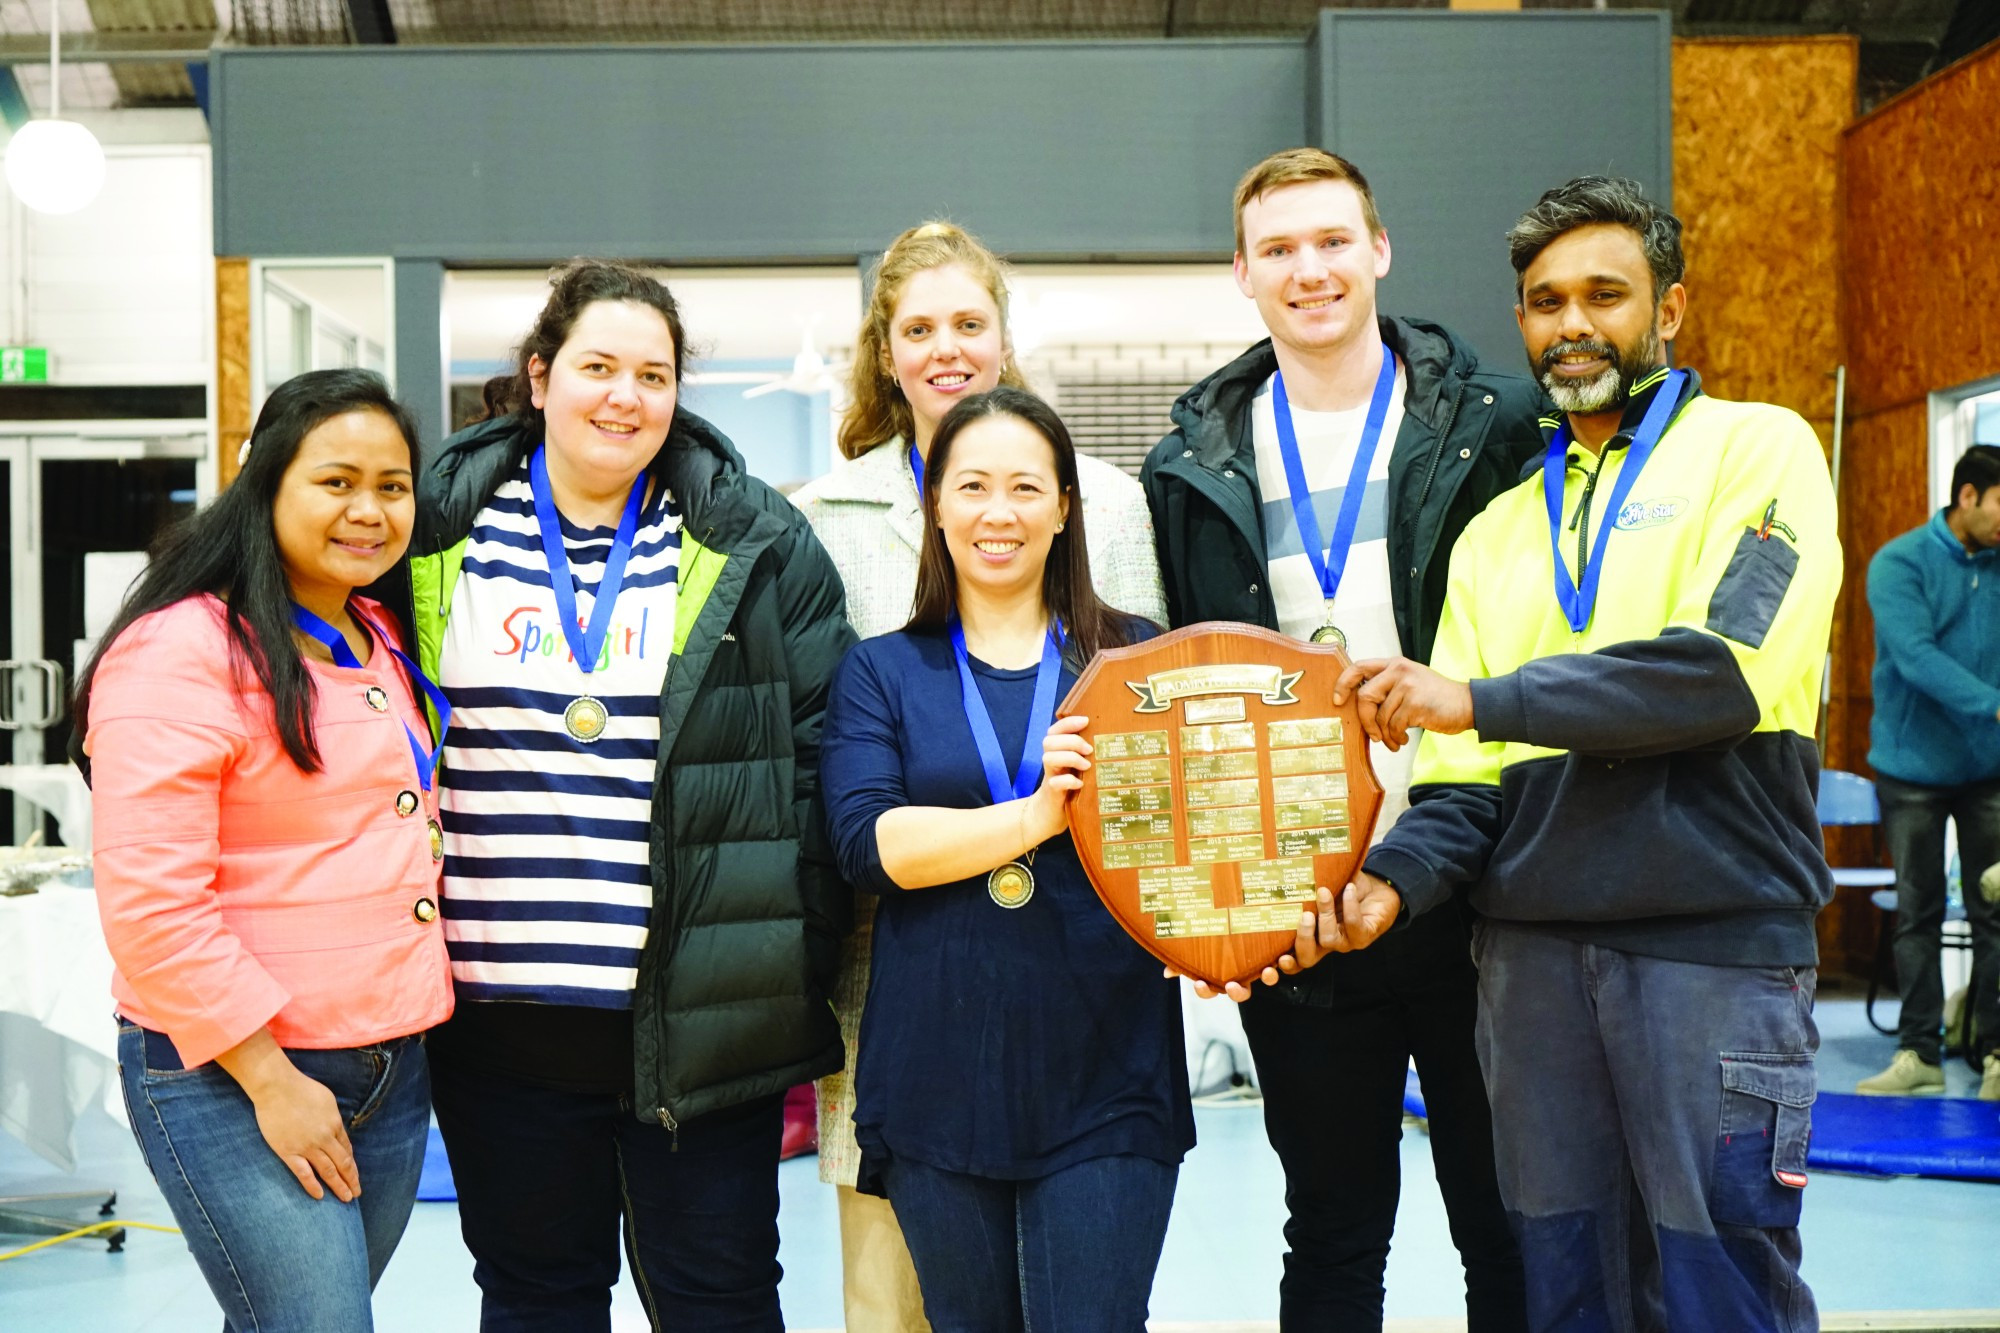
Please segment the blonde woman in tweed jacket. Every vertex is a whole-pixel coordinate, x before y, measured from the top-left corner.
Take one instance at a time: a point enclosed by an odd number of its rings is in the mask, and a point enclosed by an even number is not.
[[[845,582],[849,618],[858,636],[868,638],[902,628],[911,612],[923,532],[916,476],[937,424],[956,402],[1002,383],[1026,388],[1007,341],[1005,270],[978,240],[951,223],[929,222],[901,234],[883,255],[859,336],[839,443],[846,461],[793,495]],[[928,1333],[915,1271],[887,1200],[858,1194],[854,1188],[859,1158],[851,1119],[856,1040],[869,979],[874,898],[857,894],[856,925],[846,945],[835,1000],[846,1045],[846,1068],[819,1082],[820,1177],[838,1187],[847,1333]],[[1099,459],[1077,457],[1091,568],[1100,596],[1113,606],[1165,624],[1166,611],[1147,504],[1136,480]]]

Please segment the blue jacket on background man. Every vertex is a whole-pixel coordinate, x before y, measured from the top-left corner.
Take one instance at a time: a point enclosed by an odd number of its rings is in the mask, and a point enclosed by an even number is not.
[[[1970,554],[1939,511],[1925,524],[1892,540],[1870,561],[1866,594],[1876,624],[1870,764],[1880,774],[1921,786],[1958,786],[2000,777],[2000,549]]]

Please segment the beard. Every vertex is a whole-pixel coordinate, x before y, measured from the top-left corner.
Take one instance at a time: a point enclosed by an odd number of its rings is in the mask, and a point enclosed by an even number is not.
[[[1656,331],[1649,329],[1643,338],[1631,346],[1622,348],[1608,340],[1563,340],[1546,349],[1534,365],[1539,382],[1560,410],[1585,416],[1621,408],[1630,396],[1630,386],[1663,361],[1662,346]],[[1579,354],[1605,358],[1608,366],[1592,378],[1581,381],[1560,376],[1555,368],[1562,357]]]

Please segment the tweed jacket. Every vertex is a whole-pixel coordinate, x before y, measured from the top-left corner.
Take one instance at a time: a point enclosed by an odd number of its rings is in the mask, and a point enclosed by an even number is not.
[[[846,588],[848,617],[858,637],[867,638],[898,630],[908,621],[914,596],[923,525],[906,443],[898,436],[839,466],[791,495],[837,566]],[[1099,459],[1079,454],[1077,461],[1090,564],[1097,593],[1111,605],[1164,626],[1167,614],[1146,497],[1135,479]],[[844,945],[833,999],[845,1043],[845,1068],[819,1080],[819,1159],[822,1180],[853,1186],[860,1160],[851,1118],[857,1037],[870,974],[874,896],[856,894],[855,926]]]

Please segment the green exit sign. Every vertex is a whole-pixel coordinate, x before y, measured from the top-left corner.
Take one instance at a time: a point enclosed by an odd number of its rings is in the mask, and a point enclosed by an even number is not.
[[[0,347],[0,383],[44,382],[48,380],[49,355],[45,347]]]

